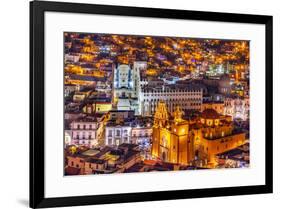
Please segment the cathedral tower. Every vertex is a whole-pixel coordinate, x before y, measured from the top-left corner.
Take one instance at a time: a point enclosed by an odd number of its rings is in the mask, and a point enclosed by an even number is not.
[[[165,162],[167,162],[187,165],[193,158],[193,143],[189,139],[188,135],[189,131],[189,125],[188,121],[184,120],[182,117],[184,113],[178,106],[176,110],[173,114],[173,119],[169,119],[168,111],[167,110],[166,105],[162,100],[158,104],[154,117],[153,133],[152,154],[153,157],[158,158]]]

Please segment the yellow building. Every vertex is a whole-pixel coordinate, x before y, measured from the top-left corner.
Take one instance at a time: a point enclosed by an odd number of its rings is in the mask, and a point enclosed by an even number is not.
[[[94,102],[96,103],[88,104],[83,108],[83,112],[90,114],[93,113],[105,113],[109,112],[112,108],[112,106],[111,102]]]
[[[207,109],[202,112],[200,116],[192,120],[184,120],[182,117],[184,113],[183,113],[178,106],[176,110],[171,116],[167,111],[166,104],[163,102],[159,102],[154,116],[152,151],[152,156],[167,162],[188,165],[192,165],[199,162],[201,166],[210,167],[214,167],[216,163],[215,158],[216,155],[235,148],[245,143],[245,133],[234,132],[232,123],[228,118],[220,115],[214,109]]]

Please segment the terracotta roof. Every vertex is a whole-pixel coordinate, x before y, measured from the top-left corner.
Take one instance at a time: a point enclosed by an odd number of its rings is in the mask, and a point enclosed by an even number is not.
[[[206,109],[201,113],[201,117],[203,118],[210,119],[216,119],[220,117],[220,115],[213,109]]]

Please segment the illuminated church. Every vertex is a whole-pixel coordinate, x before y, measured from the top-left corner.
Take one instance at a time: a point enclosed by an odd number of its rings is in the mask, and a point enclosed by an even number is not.
[[[139,109],[139,95],[138,97],[140,90],[140,72],[144,67],[144,63],[142,62],[134,62],[132,69],[129,65],[127,65],[123,64],[114,69],[114,79],[113,77],[114,83],[113,94],[114,102],[117,107],[118,110],[134,110],[136,114],[140,114]]]
[[[239,132],[233,129],[233,125],[230,117],[226,116],[220,115],[213,109],[205,109],[198,117],[191,119],[183,119],[184,113],[178,106],[175,112],[171,114],[167,112],[166,104],[162,101],[158,103],[154,118],[152,146],[152,156],[161,160],[167,162],[185,165],[198,165],[208,167],[214,167],[216,164],[216,155],[233,149],[245,143],[245,133]]]

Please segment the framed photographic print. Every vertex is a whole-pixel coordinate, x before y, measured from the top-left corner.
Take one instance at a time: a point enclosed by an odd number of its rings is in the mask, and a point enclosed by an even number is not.
[[[268,193],[273,192],[272,159],[272,121],[273,110],[272,101],[272,16],[130,7],[35,1],[30,3],[30,207],[35,208],[145,201]]]

